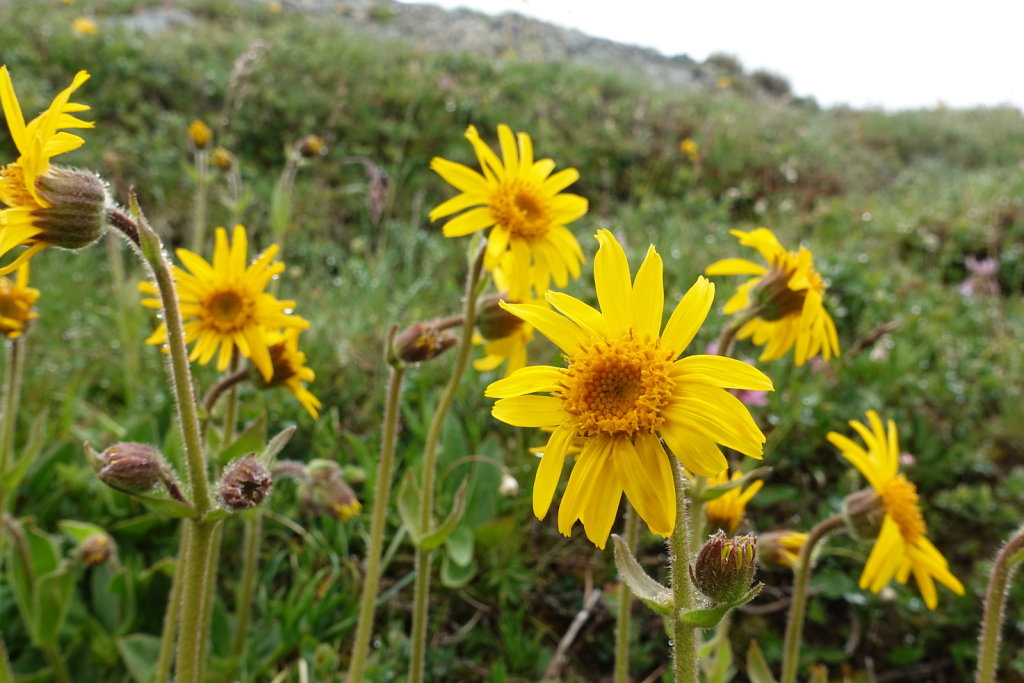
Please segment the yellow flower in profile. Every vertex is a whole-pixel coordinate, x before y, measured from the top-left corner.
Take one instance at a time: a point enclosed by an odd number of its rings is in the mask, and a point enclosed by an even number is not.
[[[282,332],[272,332],[267,335],[267,343],[273,369],[272,379],[265,383],[266,388],[281,386],[287,387],[299,402],[316,420],[319,416],[318,411],[322,404],[316,396],[306,388],[305,384],[315,379],[315,372],[305,365],[307,356],[298,348],[298,339],[301,331],[297,328],[290,328]]]
[[[709,525],[713,529],[718,528],[723,530],[732,537],[745,516],[746,505],[763,486],[763,481],[757,480],[744,489],[740,486],[735,486],[716,498],[709,501],[705,504],[705,511]],[[743,472],[735,471],[730,479],[727,475],[727,469],[709,478],[707,483],[712,486],[722,484],[739,479],[743,476]]]
[[[9,339],[14,339],[21,336],[25,330],[29,320],[37,318],[38,314],[31,309],[40,296],[39,290],[28,287],[29,269],[29,263],[25,262],[17,271],[17,277],[13,282],[5,277],[0,277],[0,334]]]
[[[885,513],[880,532],[860,578],[860,588],[877,593],[894,578],[904,584],[912,573],[928,608],[933,609],[937,606],[936,580],[962,596],[965,588],[949,571],[947,562],[927,537],[927,528],[919,506],[916,487],[899,472],[899,450],[896,424],[890,419],[884,428],[878,413],[871,409],[866,413],[870,427],[853,419],[848,423],[862,437],[867,449],[836,432],[830,432],[827,438],[867,479]]]
[[[193,145],[198,149],[203,149],[207,147],[211,141],[213,135],[212,131],[207,124],[201,120],[197,119],[191,122],[187,130],[189,138]]]
[[[724,388],[773,389],[771,381],[752,366],[730,358],[707,355],[680,357],[703,323],[714,299],[714,285],[701,276],[678,304],[662,330],[664,300],[661,259],[652,245],[633,282],[624,251],[609,231],[600,230],[596,236],[600,245],[595,261],[595,282],[600,311],[568,295],[548,291],[545,298],[562,314],[535,304],[502,304],[506,309],[524,319],[561,348],[569,367],[530,366],[488,386],[485,395],[498,399],[491,412],[497,419],[519,427],[554,428],[538,468],[532,499],[536,517],[544,518],[557,487],[567,452],[575,437],[583,438],[583,447],[574,464],[558,515],[559,531],[568,536],[577,519],[582,521],[588,538],[603,549],[624,493],[653,533],[668,537],[675,525],[676,497],[671,467],[661,439],[686,468],[702,476],[716,475],[728,466],[719,444],[759,459],[765,439],[745,406]],[[526,395],[544,391],[552,395]]]
[[[758,553],[759,559],[762,563],[794,569],[799,566],[799,556],[804,544],[807,540],[809,534],[788,530],[764,533],[758,536]]]
[[[813,268],[813,254],[802,246],[797,253],[785,250],[770,229],[759,228],[750,232],[731,230],[731,234],[739,238],[741,244],[757,249],[768,264],[767,267],[745,259],[731,258],[718,261],[707,267],[705,275],[752,275],[757,276],[744,283],[726,305],[725,312],[729,314],[746,311],[755,316],[739,328],[737,339],[751,337],[755,345],[765,347],[758,360],[768,361],[780,358],[795,346],[795,362],[798,367],[820,353],[826,361],[840,353],[835,324],[822,303],[826,287],[821,275]]]
[[[476,370],[482,372],[494,370],[507,362],[504,375],[506,377],[526,365],[527,358],[526,346],[533,337],[534,328],[520,318],[508,312],[500,305],[502,301],[509,303],[526,303],[547,306],[546,301],[539,299],[530,299],[523,301],[508,301],[509,280],[504,269],[498,268],[493,273],[495,286],[502,293],[482,299],[479,305],[476,323],[477,334],[473,338],[474,344],[483,345],[485,356],[474,361],[473,365]]]
[[[98,26],[95,21],[87,17],[82,16],[74,19],[71,28],[76,37],[81,37],[95,35],[98,31]]]
[[[516,137],[506,124],[497,126],[502,160],[483,142],[474,126],[467,128],[466,136],[474,147],[482,173],[460,164],[437,157],[431,160],[430,167],[462,193],[436,207],[430,214],[431,222],[458,213],[444,225],[443,232],[446,237],[458,237],[490,227],[484,265],[490,272],[500,266],[508,270],[511,300],[524,301],[530,297],[530,285],[540,295],[548,289],[552,279],[559,288],[567,284],[569,275],[578,278],[584,257],[578,242],[565,225],[586,214],[588,204],[586,198],[561,192],[579,178],[579,172],[571,167],[552,174],[556,163],[549,159],[535,160],[531,138],[521,131]]]
[[[12,272],[34,254],[48,246],[47,242],[35,239],[44,232],[38,212],[53,206],[39,187],[39,181],[51,173],[50,161],[53,157],[76,149],[85,143],[81,137],[64,131],[69,128],[92,128],[94,123],[84,121],[71,114],[90,109],[85,105],[70,102],[70,96],[90,77],[86,71],[78,71],[71,85],[56,96],[46,110],[30,122],[25,122],[7,67],[0,65],[0,99],[10,133],[19,155],[15,161],[0,168],[0,200],[7,208],[0,210],[0,258],[15,247],[25,245],[30,247],[10,263],[0,269],[0,275]]]
[[[217,370],[227,370],[236,348],[243,356],[251,359],[265,381],[271,382],[274,368],[266,335],[268,330],[308,328],[308,321],[286,312],[295,306],[295,301],[280,301],[264,290],[273,277],[284,270],[284,264],[273,260],[278,250],[277,244],[269,246],[247,267],[247,241],[245,228],[238,224],[234,229],[233,242],[229,247],[226,229],[217,227],[213,263],[186,249],[176,250],[178,257],[191,273],[175,267],[174,274],[184,326],[186,344],[196,341],[189,359],[207,365],[217,354]],[[149,344],[164,344],[167,340],[166,324],[162,325],[145,341]],[[150,281],[139,284],[140,291],[152,295],[159,295],[156,287]],[[157,309],[161,307],[159,298],[143,300],[143,305]]]

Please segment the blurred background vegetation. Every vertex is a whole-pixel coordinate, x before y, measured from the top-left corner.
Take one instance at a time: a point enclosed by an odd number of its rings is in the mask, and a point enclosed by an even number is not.
[[[727,229],[769,226],[788,245],[805,242],[831,285],[828,298],[845,355],[827,368],[792,368],[790,358],[761,365],[779,388],[754,415],[770,437],[765,460],[773,469],[749,512],[751,530],[808,529],[863,484],[823,437],[872,408],[898,421],[908,476],[919,488],[931,537],[969,589],[962,598],[943,591],[938,611],[929,612],[912,587],[867,594],[855,585],[870,547],[841,537],[831,541],[816,573],[804,656],[854,680],[964,680],[973,668],[981,600],[994,550],[1020,522],[1024,488],[1024,304],[1024,119],[1016,108],[885,112],[827,109],[792,97],[783,78],[751,73],[723,55],[704,65],[729,80],[710,92],[670,92],[619,73],[445,51],[424,51],[346,31],[341,24],[253,3],[182,2],[199,21],[147,36],[124,22],[131,13],[166,3],[109,0],[75,4],[0,2],[0,60],[10,68],[24,111],[31,117],[81,68],[93,74],[76,99],[91,105],[96,128],[66,162],[99,171],[122,203],[133,186],[153,223],[173,244],[187,244],[193,188],[186,127],[200,117],[235,157],[249,200],[242,217],[260,248],[270,243],[270,195],[290,146],[307,133],[323,136],[329,151],[299,171],[279,291],[313,324],[303,340],[325,415],[316,423],[286,394],[244,394],[244,419],[266,410],[270,426],[299,425],[283,457],[337,459],[369,509],[385,376],[380,349],[387,328],[458,311],[466,241],[444,239],[425,216],[454,191],[427,169],[433,155],[476,165],[462,133],[471,122],[493,143],[498,122],[530,133],[539,154],[581,171],[574,191],[590,199],[591,213],[571,227],[592,259],[596,228],[613,229],[636,261],[651,242],[665,256],[668,299],[675,302],[710,261],[743,253]],[[89,520],[113,534],[125,570],[116,582],[111,567],[84,569],[60,642],[78,681],[140,680],[150,636],[159,635],[176,526],[100,485],[86,465],[80,444],[136,440],[162,445],[172,460],[179,451],[158,350],[141,344],[157,321],[139,305],[135,283],[144,276],[128,255],[95,247],[76,255],[49,251],[33,259],[32,284],[43,292],[31,336],[20,426],[24,435],[35,416],[47,412],[46,445],[15,501],[14,512],[51,534],[63,519]],[[559,677],[590,682],[610,677],[617,582],[610,551],[598,551],[578,532],[568,540],[529,509],[535,460],[524,449],[542,443],[492,421],[481,389],[495,377],[471,372],[446,429],[442,506],[464,477],[472,477],[470,504],[457,541],[449,543],[434,601],[428,667],[433,680],[538,680],[591,585],[604,588],[604,599],[567,652]],[[353,633],[367,516],[344,523],[303,510],[290,481],[274,486],[245,680],[267,680],[304,657],[322,681],[344,670]],[[400,680],[406,668],[412,551],[399,537],[388,552],[371,679]],[[764,596],[733,618],[732,638],[739,659],[755,637],[770,660],[778,661],[790,576],[766,570]],[[416,460],[448,358],[410,372],[399,446],[400,469]],[[236,519],[227,526],[214,629],[217,680],[234,680],[227,656],[238,571]],[[632,669],[639,680],[661,670],[669,655],[661,621],[637,606]],[[0,582],[0,625],[18,672],[41,669],[5,583]],[[1003,681],[1024,680],[1024,588],[1013,591],[1002,669]],[[518,496],[496,496],[502,473],[484,464],[451,463],[473,452],[501,460],[522,484]],[[720,278],[718,303],[695,349],[712,341],[725,321],[719,307],[738,282]],[[211,224],[229,221],[227,177],[214,171]],[[653,573],[666,565],[663,542],[645,534],[640,557]],[[98,24],[96,35],[75,35],[70,24],[85,11]],[[584,300],[593,297],[589,266],[568,291]],[[538,342],[531,362],[550,362],[555,350]],[[128,284],[115,290],[113,267],[127,268]],[[13,144],[3,135],[0,159],[14,158]],[[208,366],[196,372],[205,387],[216,377]],[[697,143],[690,156],[679,148],[685,138]],[[992,273],[968,266],[987,259]]]

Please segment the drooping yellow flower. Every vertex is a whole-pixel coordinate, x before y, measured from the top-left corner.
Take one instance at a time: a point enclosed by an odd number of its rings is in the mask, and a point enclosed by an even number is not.
[[[860,578],[860,588],[867,588],[876,594],[894,578],[902,584],[913,574],[927,606],[932,610],[937,606],[936,580],[962,596],[965,588],[949,571],[947,562],[927,537],[927,528],[919,506],[916,487],[899,472],[899,450],[896,424],[890,419],[884,428],[878,413],[871,409],[866,413],[870,427],[853,419],[848,423],[862,437],[867,449],[836,432],[830,432],[827,438],[867,479],[885,512],[880,532]]]
[[[740,485],[730,489],[720,496],[709,501],[705,505],[705,511],[709,526],[713,529],[718,528],[723,530],[730,536],[734,534],[744,518],[746,505],[763,486],[763,481],[757,480],[744,489]],[[721,472],[709,478],[707,483],[712,486],[722,484],[739,479],[743,476],[743,472],[735,471],[730,479],[727,475],[727,469]]]
[[[273,369],[273,374],[270,380],[265,383],[267,388],[279,386],[286,386],[299,402],[311,415],[314,419],[318,419],[321,401],[304,386],[315,379],[315,372],[305,365],[307,356],[298,348],[298,339],[301,331],[297,328],[289,328],[282,332],[272,332],[267,335],[267,343]]]
[[[789,530],[767,532],[758,536],[759,559],[761,563],[794,569],[799,566],[799,556],[804,544],[808,538],[808,534]]]
[[[489,385],[485,395],[498,399],[491,413],[500,420],[519,427],[554,427],[537,471],[533,496],[534,513],[543,519],[555,492],[569,445],[580,436],[584,447],[577,457],[558,514],[559,531],[568,536],[577,519],[582,521],[588,538],[603,549],[623,492],[653,533],[668,537],[674,528],[676,501],[672,470],[660,437],[686,468],[702,476],[713,476],[728,467],[718,443],[759,459],[765,438],[745,406],[724,388],[773,389],[769,378],[746,363],[720,356],[698,355],[679,358],[706,318],[714,297],[714,286],[701,276],[679,303],[662,330],[664,300],[661,259],[652,245],[633,282],[624,250],[606,229],[597,233],[600,247],[595,260],[595,282],[600,311],[568,295],[548,291],[546,298],[562,314],[535,304],[505,304],[505,308],[528,322],[562,349],[569,367],[531,366]],[[552,395],[526,395],[544,391]]]
[[[0,334],[9,339],[20,337],[24,332],[29,320],[37,318],[38,314],[32,309],[40,294],[38,290],[28,286],[29,270],[29,263],[26,262],[18,268],[16,279],[12,281],[5,277],[0,277]]]
[[[795,346],[795,363],[799,366],[820,353],[826,361],[840,353],[835,324],[822,303],[826,285],[813,266],[813,254],[803,246],[796,252],[786,251],[769,229],[759,228],[750,232],[731,230],[743,245],[754,247],[768,263],[767,267],[745,259],[731,258],[718,261],[707,267],[705,275],[752,275],[756,276],[742,285],[734,296],[729,299],[724,310],[727,314],[756,309],[757,315],[741,327],[737,335],[738,340],[752,337],[753,344],[765,347],[759,359],[765,361],[779,359]]]
[[[583,216],[589,207],[586,198],[561,192],[579,178],[578,171],[571,167],[552,174],[556,163],[549,159],[534,160],[532,141],[526,133],[521,132],[515,137],[507,124],[497,127],[502,160],[483,142],[474,126],[467,128],[466,136],[474,147],[482,173],[460,164],[437,157],[431,160],[430,167],[462,193],[436,207],[430,214],[431,222],[461,212],[443,226],[445,237],[455,237],[490,228],[484,265],[490,271],[500,266],[509,270],[510,299],[524,301],[530,297],[530,284],[540,297],[548,288],[552,279],[558,287],[565,287],[569,276],[578,277],[584,258],[579,243],[565,225]],[[507,263],[503,263],[505,252],[512,254]]]
[[[17,246],[25,245],[30,247],[10,263],[0,269],[0,275],[12,272],[35,253],[47,247],[48,243],[34,239],[45,231],[39,224],[38,211],[49,208],[52,204],[41,192],[37,182],[51,171],[50,161],[53,157],[76,149],[85,143],[81,137],[64,131],[69,128],[92,128],[94,123],[84,121],[71,114],[90,109],[85,105],[70,102],[70,96],[90,77],[86,71],[78,71],[71,85],[56,96],[44,112],[26,124],[6,66],[0,66],[0,100],[11,135],[19,154],[18,158],[0,169],[0,200],[7,208],[0,210],[0,258]]]
[[[283,263],[273,260],[278,250],[277,244],[269,246],[247,267],[247,241],[245,228],[238,224],[234,229],[233,242],[229,247],[226,229],[217,227],[212,265],[202,257],[186,249],[177,249],[178,258],[191,272],[174,267],[174,276],[182,314],[186,343],[196,342],[189,359],[207,365],[217,354],[217,370],[223,371],[227,369],[236,348],[245,357],[250,358],[265,380],[269,382],[273,376],[273,364],[266,336],[268,330],[308,328],[308,321],[286,312],[296,306],[294,301],[278,299],[264,291],[271,279],[285,269]],[[166,324],[162,325],[145,341],[149,344],[162,344],[167,342]],[[152,283],[144,282],[139,285],[140,292],[156,296],[159,292]],[[157,309],[161,307],[159,298],[143,300],[143,305]]]

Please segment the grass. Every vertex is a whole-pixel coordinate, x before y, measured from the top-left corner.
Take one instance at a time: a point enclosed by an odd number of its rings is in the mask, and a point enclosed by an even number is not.
[[[808,528],[862,485],[823,437],[873,407],[899,422],[902,448],[917,459],[906,471],[919,488],[931,537],[969,588],[964,598],[942,593],[938,612],[928,612],[912,588],[872,595],[855,588],[869,546],[836,539],[815,577],[806,654],[808,661],[913,675],[963,678],[972,670],[981,594],[997,544],[1018,524],[1024,484],[1024,418],[1021,388],[1024,324],[1023,117],[1013,109],[886,112],[818,109],[806,103],[753,99],[733,88],[709,94],[663,92],[619,75],[566,66],[417,51],[345,32],[340,26],[288,13],[270,16],[260,4],[193,3],[198,23],[148,39],[117,24],[135,2],[92,2],[100,34],[77,40],[68,27],[81,6],[0,4],[0,39],[25,111],[38,111],[78,68],[93,73],[80,98],[92,106],[96,129],[69,162],[101,172],[122,202],[131,186],[164,236],[184,244],[191,210],[185,128],[193,118],[205,118],[236,157],[252,197],[243,217],[258,244],[269,244],[269,198],[287,146],[308,132],[325,136],[330,151],[299,172],[280,288],[313,323],[303,342],[326,415],[314,424],[289,396],[245,393],[243,420],[267,411],[269,425],[299,424],[287,458],[329,457],[345,464],[368,510],[385,377],[380,348],[387,328],[457,311],[466,244],[442,238],[425,214],[453,192],[426,167],[433,155],[472,163],[462,132],[472,122],[491,141],[498,122],[529,131],[540,153],[581,171],[575,191],[591,199],[591,213],[572,227],[591,258],[593,230],[609,226],[624,241],[634,263],[652,241],[666,258],[667,296],[676,301],[708,262],[742,253],[727,229],[771,226],[786,243],[806,242],[831,285],[829,298],[846,356],[821,373],[780,361],[761,365],[780,389],[755,416],[769,433],[770,479],[750,511],[754,529]],[[83,439],[98,446],[129,439],[161,444],[172,459],[178,451],[158,350],[140,345],[156,322],[137,303],[137,268],[117,291],[105,248],[74,254],[47,252],[33,260],[33,284],[42,291],[20,417],[23,435],[34,415],[47,410],[45,449],[16,498],[16,513],[53,535],[60,519],[88,520],[111,531],[128,577],[110,585],[106,569],[76,569],[77,590],[60,641],[77,680],[132,680],[132,659],[159,631],[174,527],[94,480],[80,452]],[[611,588],[617,581],[610,554],[533,519],[528,500],[534,466],[517,434],[490,419],[481,388],[492,378],[470,372],[447,429],[441,468],[470,452],[501,459],[523,485],[518,498],[495,497],[500,475],[487,465],[459,466],[442,486],[442,510],[463,475],[473,477],[466,528],[472,532],[475,574],[464,586],[435,591],[429,669],[433,679],[537,680],[581,603],[584,584]],[[275,486],[256,602],[252,653],[242,668],[247,680],[265,680],[304,657],[319,681],[344,670],[351,641],[366,518],[344,523],[304,512],[292,485]],[[407,543],[395,544],[385,573],[372,680],[399,680],[406,666],[412,551]],[[445,360],[414,369],[407,383],[398,470],[416,462]],[[594,680],[611,670],[613,598],[609,596],[575,641],[562,674],[569,680]],[[770,661],[779,655],[782,613],[735,615],[732,639],[739,657],[756,637]],[[0,581],[0,622],[17,671],[27,675],[45,664],[28,642],[7,588]],[[668,657],[661,623],[637,609],[634,672],[648,675]],[[959,293],[967,256],[996,258],[999,296],[968,297]],[[225,548],[213,633],[229,633],[239,558]],[[365,157],[385,171],[391,184],[380,220],[367,209],[368,177],[350,157]],[[1002,680],[1024,680],[1024,636],[1008,628]],[[230,639],[214,637],[215,679],[231,680]],[[661,541],[646,535],[640,557],[652,570],[664,564]],[[696,167],[677,148],[686,136],[699,142],[703,159]],[[570,293],[592,298],[589,265]],[[237,57],[254,53],[244,77],[230,83]],[[725,320],[717,315],[695,345],[710,342]],[[765,571],[768,586],[789,587],[787,574]],[[211,224],[226,222],[229,210],[213,201]],[[545,362],[552,350],[541,343],[531,350],[533,362]],[[719,279],[719,303],[737,283]],[[210,368],[197,369],[203,387],[216,377]],[[224,179],[216,175],[212,197],[224,192]],[[6,137],[0,143],[5,160],[14,152]],[[894,331],[874,339],[880,324]]]

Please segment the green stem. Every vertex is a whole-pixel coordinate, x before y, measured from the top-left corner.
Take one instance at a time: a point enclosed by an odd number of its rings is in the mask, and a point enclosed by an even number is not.
[[[188,562],[186,556],[189,545],[190,525],[182,525],[178,552],[175,562],[175,569],[165,611],[162,635],[157,663],[155,668],[154,683],[168,683],[171,665],[177,633],[178,622],[180,615],[181,590]]]
[[[762,307],[750,307],[739,313],[723,331],[718,340],[715,349],[716,355],[732,357],[731,356],[736,335],[743,326],[748,322],[759,316],[762,311]]]
[[[681,618],[681,614],[694,608],[694,593],[689,573],[690,559],[689,553],[690,541],[689,518],[687,505],[686,480],[681,466],[674,457],[670,457],[674,477],[677,505],[675,526],[669,542],[671,587],[673,595],[672,630],[674,683],[698,683],[698,653],[697,628]]]
[[[976,674],[976,683],[992,683],[996,677],[1001,641],[1001,632],[1009,583],[1024,557],[1024,525],[1014,533],[997,555],[987,589],[979,646],[978,668]]]
[[[23,371],[24,345],[24,336],[5,341],[5,374],[3,386],[2,407],[2,417],[0,417],[0,478],[6,475],[11,465],[13,457],[17,410],[19,402]],[[9,492],[0,482],[0,519],[8,510]],[[3,534],[3,528],[0,524],[0,539]],[[4,543],[0,540],[0,551]]]
[[[616,631],[616,642],[614,679],[615,683],[629,683],[630,625],[631,608],[633,596],[626,583],[622,582],[620,586]],[[631,553],[635,552],[639,531],[639,518],[628,501],[625,505],[625,541]]]
[[[10,661],[2,633],[0,633],[0,683],[14,683],[14,675],[10,663]]]
[[[207,190],[209,178],[207,154],[204,150],[197,150],[195,154],[195,170],[197,178],[193,206],[192,251],[198,254],[204,253],[205,247],[207,196]]]
[[[49,646],[43,649],[44,653],[52,668],[53,680],[59,683],[71,683],[72,680],[60,653],[55,646]]]
[[[380,458],[376,478],[369,544],[367,550],[365,578],[363,583],[357,627],[347,679],[348,683],[359,683],[362,679],[372,632],[381,570],[381,557],[392,482],[392,471],[395,451],[402,382],[405,370],[402,364],[397,362],[391,365],[384,417]],[[389,347],[395,331],[393,327],[389,340]]]
[[[472,260],[466,280],[462,336],[458,354],[449,381],[440,398],[429,427],[424,448],[420,509],[420,535],[425,536],[431,531],[434,502],[434,481],[439,442],[445,420],[459,386],[471,353],[476,314],[477,286],[481,273],[486,243],[482,242]],[[424,679],[426,640],[426,630],[432,553],[417,546],[415,553],[415,563],[416,574],[409,683],[422,683]]]
[[[206,604],[209,593],[208,582],[214,579],[209,569],[218,522],[210,522],[187,519],[183,523],[191,527],[186,555],[188,567],[184,576],[180,623],[175,671],[175,683],[201,683],[201,673],[205,666],[208,630],[204,623],[207,616]]]
[[[222,442],[221,448],[225,448],[231,444],[234,440],[238,413],[238,404],[239,400],[238,389],[238,382],[231,385],[228,391],[228,400],[224,416]],[[225,380],[230,380],[239,373],[240,357],[240,353],[234,353],[231,359],[229,368]]]
[[[783,668],[780,683],[795,683],[799,666],[799,657],[803,625],[806,611],[806,605],[810,576],[813,569],[812,555],[815,548],[826,536],[844,525],[845,521],[842,515],[835,515],[824,520],[813,527],[801,549],[794,577],[794,584],[784,641],[783,656]]]
[[[689,510],[689,518],[692,523],[689,551],[691,557],[695,559],[705,540],[705,532],[704,503],[702,495],[707,483],[704,477],[696,476],[691,481],[688,498]]]
[[[256,507],[244,520],[243,558],[242,575],[236,602],[237,625],[231,653],[241,661],[245,653],[254,591],[261,545],[263,525],[262,507]]]
[[[212,617],[215,599],[217,569],[220,559],[221,543],[224,527],[223,523],[216,523],[212,536],[210,550],[205,568],[206,574],[206,593],[204,599],[204,615],[202,623],[203,630],[200,641],[205,648],[210,641],[210,637],[212,625]],[[206,681],[207,656],[203,656],[199,661],[198,681]]]

